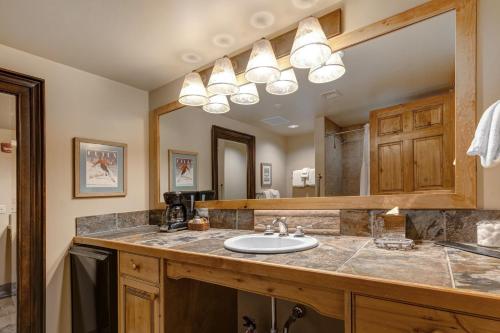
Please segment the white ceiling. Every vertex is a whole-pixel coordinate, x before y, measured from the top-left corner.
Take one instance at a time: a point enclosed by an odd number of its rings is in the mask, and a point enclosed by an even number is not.
[[[16,105],[16,97],[13,95],[9,95],[4,93],[0,93],[0,129],[7,129],[11,130],[15,129],[16,125],[15,121]]]
[[[74,67],[146,90],[151,90],[167,83],[226,54],[245,48],[258,39],[286,28],[307,16],[335,5],[339,0],[166,0],[0,0],[0,43]],[[251,25],[252,15],[261,11],[270,12],[274,17],[274,22],[266,28],[255,28]],[[213,44],[213,38],[221,34],[230,34],[225,40],[235,39],[233,45],[224,48]],[[200,56],[200,62],[193,64],[182,62],[182,55],[194,53]],[[263,22],[257,19],[257,24]]]
[[[315,116],[326,115],[340,126],[367,123],[370,110],[390,106],[445,89],[453,87],[454,77],[455,19],[454,12],[450,12],[345,50],[344,61],[347,71],[343,77],[336,81],[325,84],[314,84],[307,81],[307,70],[295,70],[299,83],[299,90],[291,95],[277,96],[267,94],[263,85],[259,85],[260,102],[252,106],[242,106],[231,103],[231,110],[225,116],[266,129],[282,135],[295,135],[313,131]],[[281,116],[290,120],[290,124],[299,124],[300,128],[290,129],[285,125],[272,127],[261,122],[261,119],[273,116]],[[327,101],[322,95],[335,89],[340,92],[341,96]]]

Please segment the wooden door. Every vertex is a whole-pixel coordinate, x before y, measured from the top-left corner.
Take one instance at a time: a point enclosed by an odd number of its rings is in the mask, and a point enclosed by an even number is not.
[[[453,164],[454,154],[454,118],[453,93],[448,93],[418,100],[413,102],[373,111],[370,115],[371,137],[371,194],[385,194],[421,192],[432,190],[453,190],[454,180],[454,168]]]
[[[160,333],[160,322],[161,318],[160,311],[160,301],[159,288],[152,286],[148,284],[124,277],[120,279],[121,306],[120,307],[121,333]]]

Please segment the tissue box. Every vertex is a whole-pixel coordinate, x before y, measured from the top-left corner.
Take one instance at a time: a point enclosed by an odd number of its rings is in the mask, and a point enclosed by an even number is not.
[[[482,221],[477,224],[477,243],[479,246],[492,247],[500,247],[500,221]]]

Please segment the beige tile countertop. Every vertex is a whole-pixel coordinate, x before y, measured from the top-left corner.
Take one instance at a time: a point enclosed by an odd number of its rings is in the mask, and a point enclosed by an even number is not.
[[[454,288],[492,294],[500,294],[500,259],[492,258],[435,245],[431,242],[418,243],[414,250],[399,251],[380,249],[375,246],[371,238],[344,236],[313,236],[321,242],[317,248],[301,252],[268,255],[236,253],[225,249],[223,245],[225,239],[252,232],[226,229],[212,229],[203,232],[191,231],[183,231],[172,233],[160,233],[155,225],[128,229],[120,232],[93,234],[75,237],[75,243],[98,245],[118,249],[128,246],[146,247],[168,251],[168,249],[227,258],[241,259],[256,263],[280,264],[299,269],[304,268],[327,272],[336,272],[345,274],[413,283],[437,287]]]

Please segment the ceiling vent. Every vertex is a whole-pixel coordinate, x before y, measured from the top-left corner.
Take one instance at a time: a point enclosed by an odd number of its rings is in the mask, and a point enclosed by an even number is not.
[[[339,97],[343,95],[336,89],[333,90],[322,94],[322,96],[327,100],[331,100]]]
[[[261,120],[262,122],[266,124],[275,127],[273,126],[277,126],[284,125],[289,123],[291,122],[287,119],[281,116],[272,116],[274,117],[270,117],[262,119]]]

